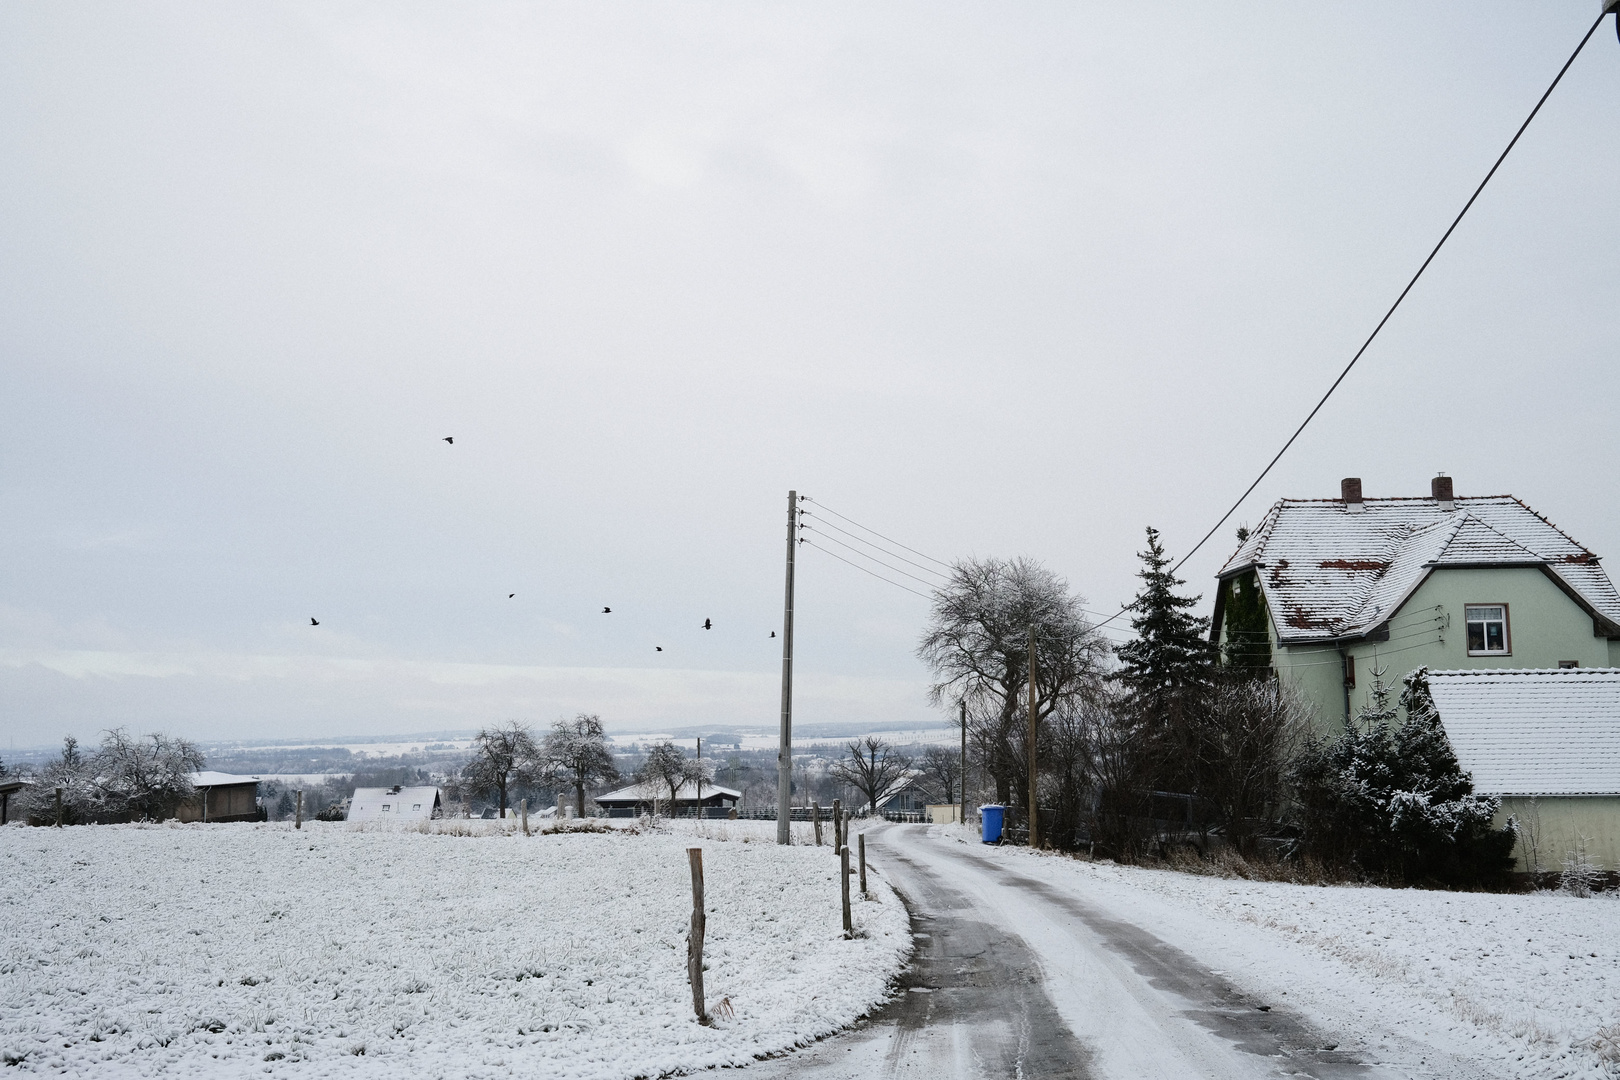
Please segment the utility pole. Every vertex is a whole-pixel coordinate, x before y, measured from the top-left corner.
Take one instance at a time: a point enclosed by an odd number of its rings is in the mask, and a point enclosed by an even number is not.
[[[788,495],[787,519],[785,595],[784,604],[782,685],[779,742],[779,764],[777,814],[777,842],[782,845],[790,844],[790,809],[792,776],[791,747],[793,629],[797,517],[797,490],[789,490]]]
[[[695,781],[696,789],[696,816],[699,821],[703,820],[702,785],[703,781],[701,763],[701,737],[696,737],[696,758],[698,765]]]
[[[967,794],[966,787],[968,763],[967,758],[967,714],[965,698],[959,703],[960,713],[961,735],[960,790],[960,823],[966,825],[967,817]]]
[[[1028,640],[1028,754],[1029,844],[1031,848],[1039,848],[1038,817],[1037,725],[1038,721],[1037,708],[1036,657],[1035,628],[1030,626]]]

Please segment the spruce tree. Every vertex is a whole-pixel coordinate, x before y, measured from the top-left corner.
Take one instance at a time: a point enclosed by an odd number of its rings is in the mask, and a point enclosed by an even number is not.
[[[1209,684],[1214,651],[1207,637],[1207,623],[1190,612],[1201,598],[1180,595],[1175,591],[1186,584],[1173,575],[1157,529],[1147,527],[1147,550],[1137,553],[1143,564],[1137,575],[1143,584],[1131,607],[1133,614],[1131,624],[1138,638],[1116,649],[1122,664],[1117,676],[1127,690],[1132,705],[1144,719],[1165,721],[1186,695]]]

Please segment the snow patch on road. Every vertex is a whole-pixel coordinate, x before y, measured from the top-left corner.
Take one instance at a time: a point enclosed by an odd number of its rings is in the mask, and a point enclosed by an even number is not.
[[[907,913],[881,874],[870,872],[871,900],[855,899],[856,940],[842,937],[836,858],[826,848],[776,846],[755,823],[688,823],[651,829],[522,837],[502,823],[471,836],[317,823],[295,832],[288,824],[0,828],[0,1056],[19,1073],[83,1076],[356,1076],[630,1078],[744,1064],[843,1029],[886,998],[911,949]],[[685,936],[691,909],[688,846],[703,847],[708,902],[705,987],[713,1010],[724,997],[730,1010],[713,1028],[695,1023],[685,969]]]

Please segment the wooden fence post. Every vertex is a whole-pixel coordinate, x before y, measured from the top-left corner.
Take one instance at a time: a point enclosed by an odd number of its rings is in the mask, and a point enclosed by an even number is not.
[[[834,799],[832,811],[833,831],[833,839],[835,850],[842,850],[845,846],[842,822],[844,818],[840,799]]]
[[[859,880],[861,893],[864,899],[868,893],[867,885],[865,839],[865,834],[861,832],[858,836],[859,866]]]
[[[822,826],[819,811],[819,805],[817,801],[812,801],[811,808],[811,818],[813,826],[816,846],[822,846]]]
[[[303,813],[303,790],[299,788],[296,792],[295,829],[301,829]]]
[[[840,876],[842,900],[842,914],[843,926],[846,938],[853,938],[853,929],[849,882],[850,874],[850,853],[847,845],[840,848],[841,871]]]
[[[520,806],[521,826],[523,834],[529,836],[528,814],[527,799],[521,799]]]
[[[700,1023],[707,1025],[710,1021],[706,1012],[703,976],[703,947],[706,922],[704,903],[704,885],[701,848],[688,848],[693,894],[693,911],[689,933],[687,966],[693,997],[694,1010]]]
[[[59,828],[63,826],[63,805],[62,801],[63,787],[57,787],[54,789],[55,801],[55,827]]]

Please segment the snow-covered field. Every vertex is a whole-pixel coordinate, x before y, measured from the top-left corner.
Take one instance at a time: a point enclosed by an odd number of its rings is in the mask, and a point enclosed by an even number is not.
[[[766,838],[774,823],[694,822],[641,831],[522,836],[492,821],[481,836],[370,829],[341,824],[196,825],[0,829],[0,1055],[17,1073],[107,1077],[332,1076],[627,1078],[746,1063],[845,1027],[884,999],[911,946],[905,909],[875,871],[872,900],[855,899],[856,940],[842,937],[836,860],[828,848],[779,847]],[[703,847],[708,902],[706,990],[716,1025],[696,1023],[685,973],[685,936],[691,909],[687,846]]]
[[[1463,1057],[1501,1063],[1488,1075],[1510,1077],[1620,1077],[1620,900],[1613,892],[1583,899],[1552,892],[1512,895],[1348,887],[1318,887],[1218,878],[1089,862],[1004,847],[982,851],[1020,873],[1059,885],[1213,965],[1235,982],[1296,1006],[1376,1056],[1380,1045],[1423,1044]]]

